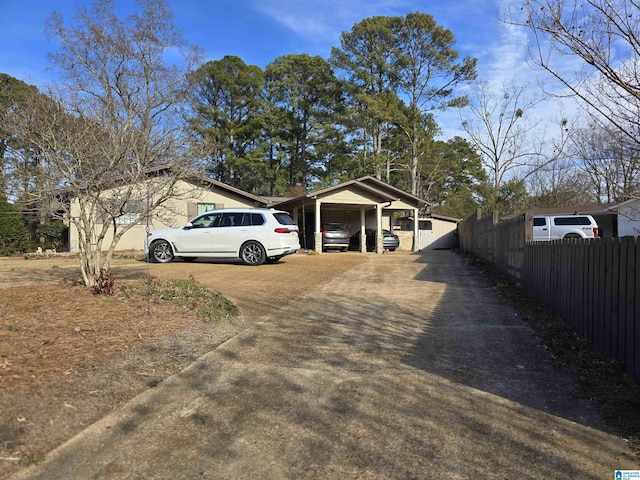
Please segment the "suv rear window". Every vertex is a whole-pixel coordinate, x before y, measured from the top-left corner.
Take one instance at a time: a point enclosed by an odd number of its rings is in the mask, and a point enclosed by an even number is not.
[[[347,231],[346,227],[342,224],[336,223],[328,223],[324,225],[324,230],[327,231]]]
[[[587,217],[583,217],[574,216],[570,217],[560,217],[554,218],[554,224],[559,226],[576,225],[591,225],[591,220]]]
[[[277,212],[273,214],[276,220],[277,220],[279,224],[284,225],[294,225],[294,221],[290,218],[288,214],[279,212]]]

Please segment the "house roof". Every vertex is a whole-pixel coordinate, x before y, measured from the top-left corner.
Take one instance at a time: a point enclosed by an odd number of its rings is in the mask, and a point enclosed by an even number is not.
[[[568,206],[546,207],[526,209],[534,215],[563,215],[586,214],[611,214],[610,208],[616,205],[615,203],[607,203],[603,204],[594,204],[572,205]],[[514,217],[526,213],[522,211],[515,214],[506,216],[506,218]]]
[[[435,214],[431,214],[426,217],[428,218],[432,218],[440,220],[453,222],[457,223],[461,221],[462,220],[458,218]]]
[[[613,211],[618,209],[620,207],[625,207],[629,205],[637,202],[640,201],[640,199],[636,198],[632,198],[632,199],[627,200],[620,203],[613,204],[613,205],[607,208],[607,210]]]
[[[195,173],[189,173],[184,176],[184,181],[188,182],[194,185],[201,186],[212,189],[221,189],[240,197],[248,199],[263,206],[268,205],[268,200],[262,197],[258,196],[203,175]],[[150,176],[154,174],[158,174],[164,171],[174,169],[173,165],[169,164],[165,164],[150,168],[144,172]]]
[[[458,218],[451,217],[435,214],[429,214],[427,215],[419,216],[418,219],[420,221],[427,221],[433,219],[451,222],[454,223],[458,223],[462,220]],[[413,221],[414,217],[412,216],[407,216],[400,219],[407,219]]]
[[[184,180],[193,184],[200,185],[214,189],[220,189],[225,190],[235,195],[249,199],[264,206],[268,205],[269,202],[266,198],[251,194],[245,191],[231,186],[219,181],[207,177],[196,175],[191,176],[193,177],[188,177]]]
[[[292,197],[277,197],[265,196],[261,198],[264,198],[269,206],[280,204],[285,202],[291,200]]]

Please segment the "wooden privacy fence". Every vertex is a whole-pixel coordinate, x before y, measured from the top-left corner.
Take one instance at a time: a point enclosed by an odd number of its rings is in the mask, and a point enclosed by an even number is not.
[[[506,276],[520,283],[522,287],[538,298],[578,332],[587,338],[606,356],[622,363],[635,380],[640,383],[640,243],[636,237],[559,240],[548,242],[530,242],[532,230],[532,216],[530,212],[499,222],[495,214],[482,217],[479,211],[459,225],[460,247],[494,264]]]
[[[525,246],[521,285],[533,294],[568,323],[579,333],[587,338],[605,355],[624,364],[627,371],[640,383],[640,348],[640,321],[640,280],[637,275],[640,270],[640,244],[636,237],[560,240],[549,242],[532,242]]]
[[[498,221],[498,216],[496,212],[482,218],[480,208],[474,214],[459,225],[459,237],[460,247],[497,266],[499,270],[513,280],[520,281],[521,269],[523,262],[523,254],[526,241],[531,239],[532,231],[532,216],[530,212],[521,215]]]

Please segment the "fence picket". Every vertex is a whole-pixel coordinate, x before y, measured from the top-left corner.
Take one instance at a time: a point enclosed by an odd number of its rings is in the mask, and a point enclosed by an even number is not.
[[[620,243],[618,238],[614,238],[612,241],[612,261],[611,266],[612,270],[611,287],[611,307],[609,315],[611,324],[611,330],[612,358],[621,362],[621,351],[619,347],[618,300],[619,295],[620,259]]]
[[[604,262],[604,278],[603,276],[604,288],[603,301],[602,303],[603,309],[601,313],[601,319],[604,330],[604,337],[605,335],[603,352],[608,358],[613,358],[612,351],[612,322],[609,313],[611,311],[612,297],[612,270],[613,256],[612,251],[613,247],[611,241],[605,241],[604,244],[605,249]]]
[[[623,298],[625,305],[625,353],[625,364],[631,374],[636,373],[638,366],[634,364],[635,350],[634,346],[635,334],[635,309],[633,303],[634,297],[628,293],[635,292],[636,273],[635,268],[636,260],[635,237],[624,237],[622,242],[627,253],[626,272],[626,291],[628,292]]]

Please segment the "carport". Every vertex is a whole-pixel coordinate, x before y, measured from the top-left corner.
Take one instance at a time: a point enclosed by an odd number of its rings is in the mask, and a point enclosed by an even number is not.
[[[370,176],[366,176],[313,192],[279,203],[275,207],[290,212],[294,220],[298,224],[303,236],[303,245],[320,253],[322,249],[322,239],[321,224],[329,222],[339,222],[348,225],[352,233],[358,230],[373,229],[377,230],[376,253],[382,253],[382,229],[393,230],[394,212],[400,212],[417,220],[421,209],[428,205],[426,201]],[[414,221],[411,251],[417,251],[418,222]],[[361,234],[360,251],[366,253],[366,236]]]

